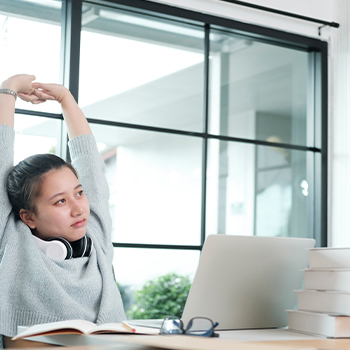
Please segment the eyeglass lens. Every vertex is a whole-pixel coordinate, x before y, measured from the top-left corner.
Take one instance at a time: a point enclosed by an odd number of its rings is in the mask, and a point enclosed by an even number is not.
[[[213,324],[211,320],[206,318],[194,318],[189,321],[185,332],[189,335],[199,335],[201,336],[211,334],[213,329]]]
[[[183,334],[183,325],[182,321],[178,318],[172,317],[167,317],[163,322],[161,329],[161,334]]]

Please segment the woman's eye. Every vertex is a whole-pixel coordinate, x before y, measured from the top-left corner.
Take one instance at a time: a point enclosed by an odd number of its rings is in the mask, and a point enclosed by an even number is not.
[[[83,195],[83,190],[82,190],[78,192],[77,195],[79,197]]]
[[[62,199],[58,201],[54,204],[61,204],[65,202],[65,199]]]

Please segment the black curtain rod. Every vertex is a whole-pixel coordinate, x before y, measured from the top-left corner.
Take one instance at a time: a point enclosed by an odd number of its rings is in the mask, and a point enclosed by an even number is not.
[[[227,2],[247,7],[253,8],[259,10],[265,11],[281,15],[296,18],[302,20],[313,22],[336,28],[339,28],[339,23],[334,22],[330,22],[315,18],[300,15],[293,13],[283,11],[267,7],[261,6],[256,4],[248,3],[242,1],[236,0],[219,0],[222,1]]]

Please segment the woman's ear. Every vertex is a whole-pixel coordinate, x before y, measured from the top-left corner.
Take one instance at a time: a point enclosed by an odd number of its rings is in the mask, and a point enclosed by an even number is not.
[[[20,216],[22,221],[31,229],[35,229],[36,227],[35,221],[34,219],[34,215],[33,213],[28,211],[24,209],[21,209],[19,213]]]

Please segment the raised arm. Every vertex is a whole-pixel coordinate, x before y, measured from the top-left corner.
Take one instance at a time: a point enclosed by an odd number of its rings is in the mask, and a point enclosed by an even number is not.
[[[34,92],[34,88],[32,85],[32,81],[35,80],[35,76],[31,75],[20,74],[11,77],[1,83],[0,88],[0,124],[8,125],[13,128],[14,126],[14,118],[15,108],[16,94],[26,93],[26,95],[30,95]]]
[[[9,78],[0,84],[0,89],[2,89],[0,93],[0,246],[2,244],[2,240],[12,207],[8,199],[6,188],[6,179],[9,169],[13,166],[14,150],[14,139],[15,133],[13,129],[14,125],[15,101],[16,94],[23,91],[29,95],[33,92],[32,81],[36,78],[32,75],[18,75]],[[0,251],[3,251],[3,247],[1,246]]]
[[[50,95],[61,104],[62,112],[64,118],[66,122],[68,133],[70,139],[83,134],[92,134],[90,127],[82,111],[76,102],[74,98],[68,89],[61,85],[57,84],[51,84],[33,83],[33,87],[36,89],[35,94],[39,99],[50,99]]]

